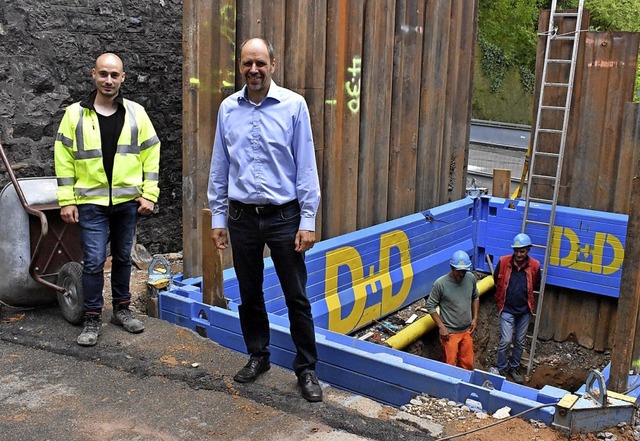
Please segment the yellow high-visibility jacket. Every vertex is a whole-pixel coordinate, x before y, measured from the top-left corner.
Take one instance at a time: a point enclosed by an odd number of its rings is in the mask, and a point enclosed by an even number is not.
[[[140,196],[155,203],[159,195],[158,179],[159,175],[160,141],[146,112],[142,106],[130,100],[122,99],[125,111],[124,125],[120,134],[114,159],[111,190],[103,165],[100,130],[96,111],[81,106],[80,102],[74,103],[67,108],[60,124],[54,145],[55,170],[58,186],[57,198],[60,206],[84,204],[88,203],[106,206],[110,204],[110,192],[113,205],[132,200]]]

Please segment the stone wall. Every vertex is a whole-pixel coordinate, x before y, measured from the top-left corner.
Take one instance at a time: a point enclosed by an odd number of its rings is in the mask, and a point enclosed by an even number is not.
[[[97,56],[106,51],[117,53],[123,60],[127,75],[122,90],[125,96],[140,103],[146,108],[162,142],[160,182],[161,193],[156,214],[140,221],[138,238],[153,254],[182,250],[182,226],[181,221],[182,193],[182,119],[182,2],[178,0],[122,0],[106,2],[99,0],[6,0],[0,3],[0,140],[17,177],[53,176],[53,140],[65,107],[83,97],[93,89],[91,69]],[[0,162],[0,189],[9,181],[4,167]],[[0,212],[0,219],[11,214]]]

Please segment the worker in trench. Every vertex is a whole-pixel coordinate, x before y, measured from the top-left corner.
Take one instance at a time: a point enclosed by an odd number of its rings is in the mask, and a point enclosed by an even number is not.
[[[534,291],[539,289],[541,278],[540,261],[528,255],[532,245],[531,238],[527,234],[521,233],[514,237],[512,244],[513,253],[500,257],[494,272],[496,283],[496,289],[494,297],[500,318],[500,331],[501,337],[499,345],[496,366],[491,368],[491,372],[505,376],[509,375],[517,383],[523,383],[523,377],[520,372],[521,358],[526,342],[526,337],[531,316],[534,312]],[[513,342],[513,349],[509,358],[509,351]]]
[[[469,272],[471,261],[467,253],[459,249],[452,256],[450,260],[450,272],[435,281],[426,302],[426,308],[439,329],[439,337],[442,347],[442,362],[469,370],[473,369],[474,352],[472,335],[476,328],[479,309],[479,298],[475,276]]]

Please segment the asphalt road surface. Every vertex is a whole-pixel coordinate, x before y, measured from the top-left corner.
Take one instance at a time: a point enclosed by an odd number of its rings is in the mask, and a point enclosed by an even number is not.
[[[499,146],[511,147],[523,149],[527,148],[529,143],[531,128],[528,126],[516,124],[511,124],[498,122],[477,120],[471,120],[470,137],[472,143]]]
[[[114,325],[106,324],[97,346],[88,348],[78,346],[74,341],[81,329],[67,323],[56,306],[24,311],[0,308],[0,440],[15,441],[53,440],[57,441],[240,440],[430,440],[441,433],[441,426],[420,422],[414,417],[374,401],[323,385],[325,398],[324,403],[307,403],[299,394],[293,373],[275,366],[255,383],[243,385],[233,382],[232,375],[247,362],[246,356],[227,349],[188,330],[158,319],[143,317],[146,327],[142,334],[132,335]],[[103,320],[107,323],[111,312],[106,310]]]
[[[474,182],[477,187],[487,188],[490,193],[492,189],[492,178],[494,169],[505,169],[511,171],[511,192],[515,190],[520,181],[526,153],[530,137],[530,128],[526,126],[473,120],[471,125],[467,177],[467,187],[471,187]]]

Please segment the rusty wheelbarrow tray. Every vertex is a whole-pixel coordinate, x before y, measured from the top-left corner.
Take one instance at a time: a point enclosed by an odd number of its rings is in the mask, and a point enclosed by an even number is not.
[[[10,306],[36,306],[51,303],[57,299],[65,319],[74,324],[80,323],[82,319],[82,255],[79,229],[76,224],[67,224],[60,218],[60,207],[56,199],[57,186],[56,177],[30,178],[17,179],[10,165],[1,143],[0,146],[0,157],[11,181],[0,192],[0,296],[0,301]]]

